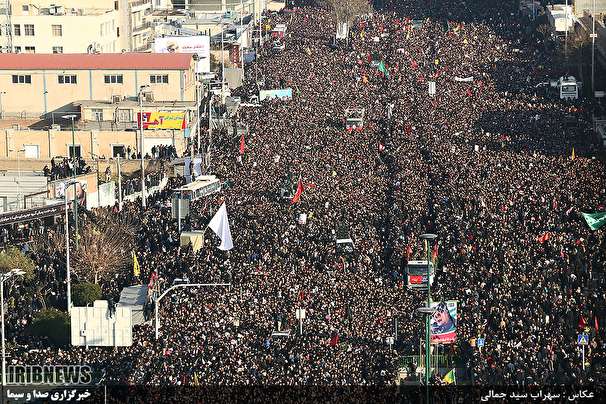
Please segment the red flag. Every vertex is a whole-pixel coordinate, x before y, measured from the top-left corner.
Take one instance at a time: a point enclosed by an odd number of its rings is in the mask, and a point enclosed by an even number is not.
[[[439,244],[435,243],[432,250],[432,260],[434,263],[435,266],[435,262],[438,256],[438,245]]]
[[[406,253],[408,262],[409,260],[410,262],[410,259],[412,255],[413,251],[411,246],[409,244],[407,247]]]
[[[596,332],[600,331],[599,330],[598,320],[597,316],[594,316],[594,327]]]
[[[466,91],[466,95],[469,97],[472,97],[473,95],[472,91],[470,91],[472,90],[468,88]]]
[[[586,326],[586,321],[582,315],[581,316],[578,323],[578,328],[580,329],[584,329]]]
[[[410,66],[412,70],[416,70],[418,67],[418,63],[414,60],[412,60],[410,64]]]
[[[384,151],[385,150],[385,146],[380,142],[379,141],[378,148],[379,153]]]
[[[243,155],[245,150],[245,141],[244,134],[241,135],[239,151],[240,155]]]
[[[545,233],[538,237],[538,242],[542,244],[550,239],[551,236],[549,232],[545,232]]]
[[[304,189],[301,177],[300,176],[298,181],[297,188],[297,189],[295,194],[291,200],[291,205],[298,202]]]
[[[334,347],[335,346],[339,343],[339,337],[338,333],[336,333],[331,337],[330,342],[330,346]]]

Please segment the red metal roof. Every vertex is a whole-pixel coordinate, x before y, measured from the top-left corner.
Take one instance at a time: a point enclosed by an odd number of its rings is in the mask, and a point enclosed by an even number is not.
[[[189,70],[192,58],[192,54],[128,53],[75,54],[21,54],[0,53],[0,70],[121,70]]]

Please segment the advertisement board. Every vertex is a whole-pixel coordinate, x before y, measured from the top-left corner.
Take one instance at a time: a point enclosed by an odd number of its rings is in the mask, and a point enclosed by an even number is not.
[[[262,101],[269,98],[277,98],[284,99],[282,98],[291,99],[292,97],[292,88],[284,88],[286,89],[266,90],[261,90],[259,94],[259,100]]]
[[[170,112],[143,112],[143,129],[176,129],[181,130],[185,129],[185,111],[172,111]],[[141,119],[141,114],[137,113],[138,123]]]
[[[154,53],[186,53],[197,54],[199,61],[196,70],[197,73],[206,73],[210,72],[210,37],[206,35],[200,35],[196,36],[168,36],[155,38],[154,43]]]
[[[406,278],[408,288],[412,289],[427,290],[427,269],[428,265],[427,260],[422,260],[420,261],[410,261],[407,263],[405,276]],[[429,262],[429,269],[430,275],[429,280],[430,284],[433,284],[434,276],[434,270],[433,263]]]
[[[441,302],[432,302],[431,305],[435,310],[430,319],[430,339],[431,343],[450,344],[456,342],[457,314],[457,301],[443,301]]]

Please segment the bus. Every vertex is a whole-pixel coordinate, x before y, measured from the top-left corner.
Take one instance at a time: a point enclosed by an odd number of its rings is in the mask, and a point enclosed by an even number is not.
[[[428,260],[415,260],[413,261],[409,261],[406,267],[406,273],[407,287],[410,289],[420,289],[427,290],[427,274]],[[432,285],[434,280],[435,270],[432,262],[429,262],[430,281],[430,285]]]
[[[204,175],[196,178],[196,180],[182,187],[178,188],[173,191],[173,198],[186,199],[190,201],[194,201],[208,195],[218,192],[222,189],[222,183],[215,175]]]

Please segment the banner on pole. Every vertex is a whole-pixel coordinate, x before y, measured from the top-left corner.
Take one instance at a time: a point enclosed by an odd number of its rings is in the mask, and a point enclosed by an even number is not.
[[[432,302],[431,307],[435,309],[435,310],[430,319],[430,339],[431,343],[450,344],[454,343],[456,340],[457,316],[457,301],[447,301],[445,302]]]

